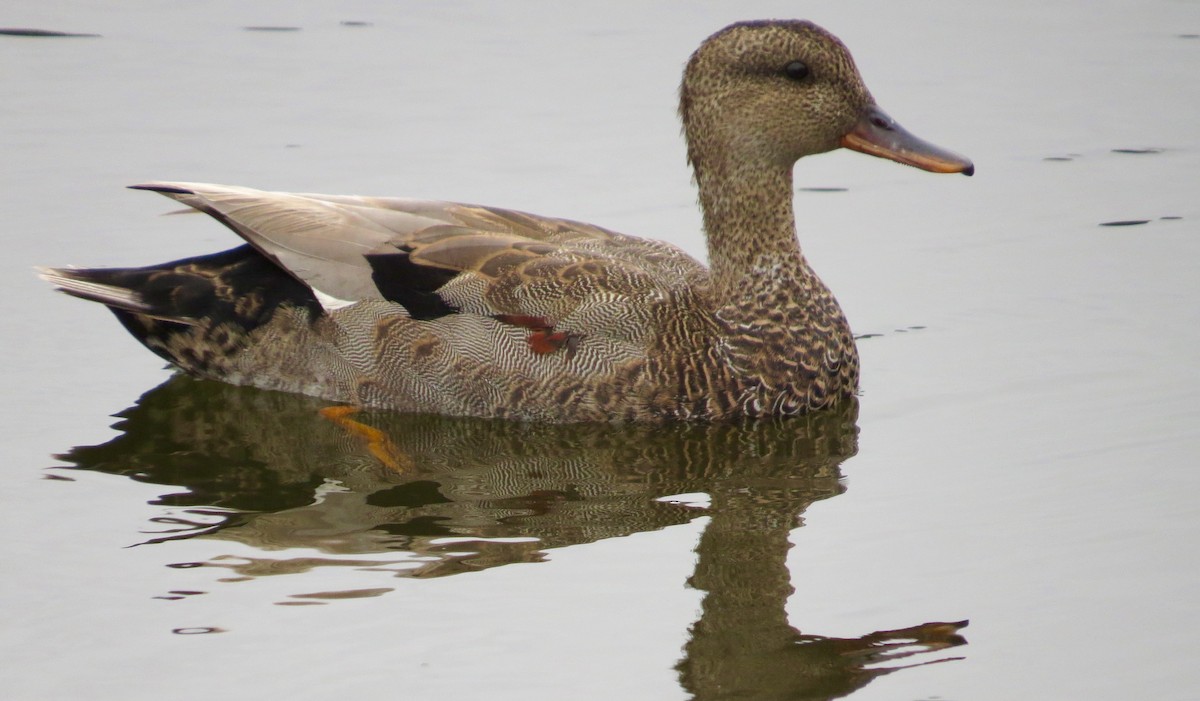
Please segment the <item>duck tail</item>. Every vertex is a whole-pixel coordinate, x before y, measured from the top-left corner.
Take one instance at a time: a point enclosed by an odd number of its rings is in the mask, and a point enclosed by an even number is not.
[[[139,268],[38,268],[39,276],[54,285],[59,292],[105,305],[134,337],[152,351],[187,372],[203,376],[221,376],[220,360],[236,354],[250,342],[249,333],[268,322],[281,306],[289,305],[309,310],[311,319],[320,313],[320,306],[310,290],[246,244],[228,251]]]
[[[35,268],[40,278],[54,285],[56,290],[75,297],[104,304],[109,307],[135,313],[151,313],[152,306],[146,302],[136,290],[122,286],[117,281],[118,273],[128,272],[128,269],[92,269],[39,267]]]

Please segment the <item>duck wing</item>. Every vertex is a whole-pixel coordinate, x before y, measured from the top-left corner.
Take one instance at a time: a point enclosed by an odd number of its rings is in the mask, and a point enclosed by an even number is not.
[[[584,223],[474,205],[426,200],[270,192],[241,187],[198,183],[156,182],[132,186],[161,193],[214,217],[238,234],[269,260],[310,288],[327,312],[366,300],[385,300],[402,305],[415,319],[433,319],[455,312],[560,319],[582,306],[620,297],[662,296],[664,290],[707,286],[708,272],[701,264],[671,244],[629,236]]]

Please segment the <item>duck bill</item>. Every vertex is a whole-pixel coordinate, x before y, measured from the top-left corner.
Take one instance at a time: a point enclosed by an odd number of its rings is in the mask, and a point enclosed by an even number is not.
[[[969,159],[925,141],[908,132],[877,106],[871,105],[864,112],[854,127],[840,139],[842,147],[938,173],[961,173],[969,176],[974,174],[974,165]]]

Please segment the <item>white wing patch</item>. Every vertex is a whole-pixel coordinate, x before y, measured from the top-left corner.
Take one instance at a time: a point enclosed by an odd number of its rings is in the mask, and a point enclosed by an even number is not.
[[[312,286],[311,290],[318,301],[326,312],[333,312],[350,306],[357,303],[360,300],[344,300],[325,293],[318,289]]]

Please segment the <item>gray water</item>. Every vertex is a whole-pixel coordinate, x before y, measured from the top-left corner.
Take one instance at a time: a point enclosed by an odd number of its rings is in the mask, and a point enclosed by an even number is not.
[[[0,216],[9,250],[3,258],[5,487],[0,510],[0,694],[11,699],[272,697],[673,699],[695,697],[909,699],[1196,699],[1200,683],[1194,656],[1198,611],[1200,344],[1200,129],[1200,4],[1182,1],[957,3],[608,3],[594,7],[541,3],[90,3],[15,0],[0,10],[0,26],[100,34],[96,37],[0,37]],[[806,255],[839,297],[861,341],[864,373],[859,412],[734,427],[568,429],[367,415],[402,456],[389,462],[317,415],[318,402],[172,377],[100,308],[51,293],[31,265],[143,265],[233,246],[234,236],[203,216],[167,216],[169,201],[121,187],[150,179],[210,181],[283,190],[446,198],[580,219],[704,251],[673,105],[681,64],[704,37],[732,20],[804,14],[847,42],[878,102],[911,131],[975,159],[975,178],[935,176],[845,151],[804,160],[796,169],[798,223]]]

